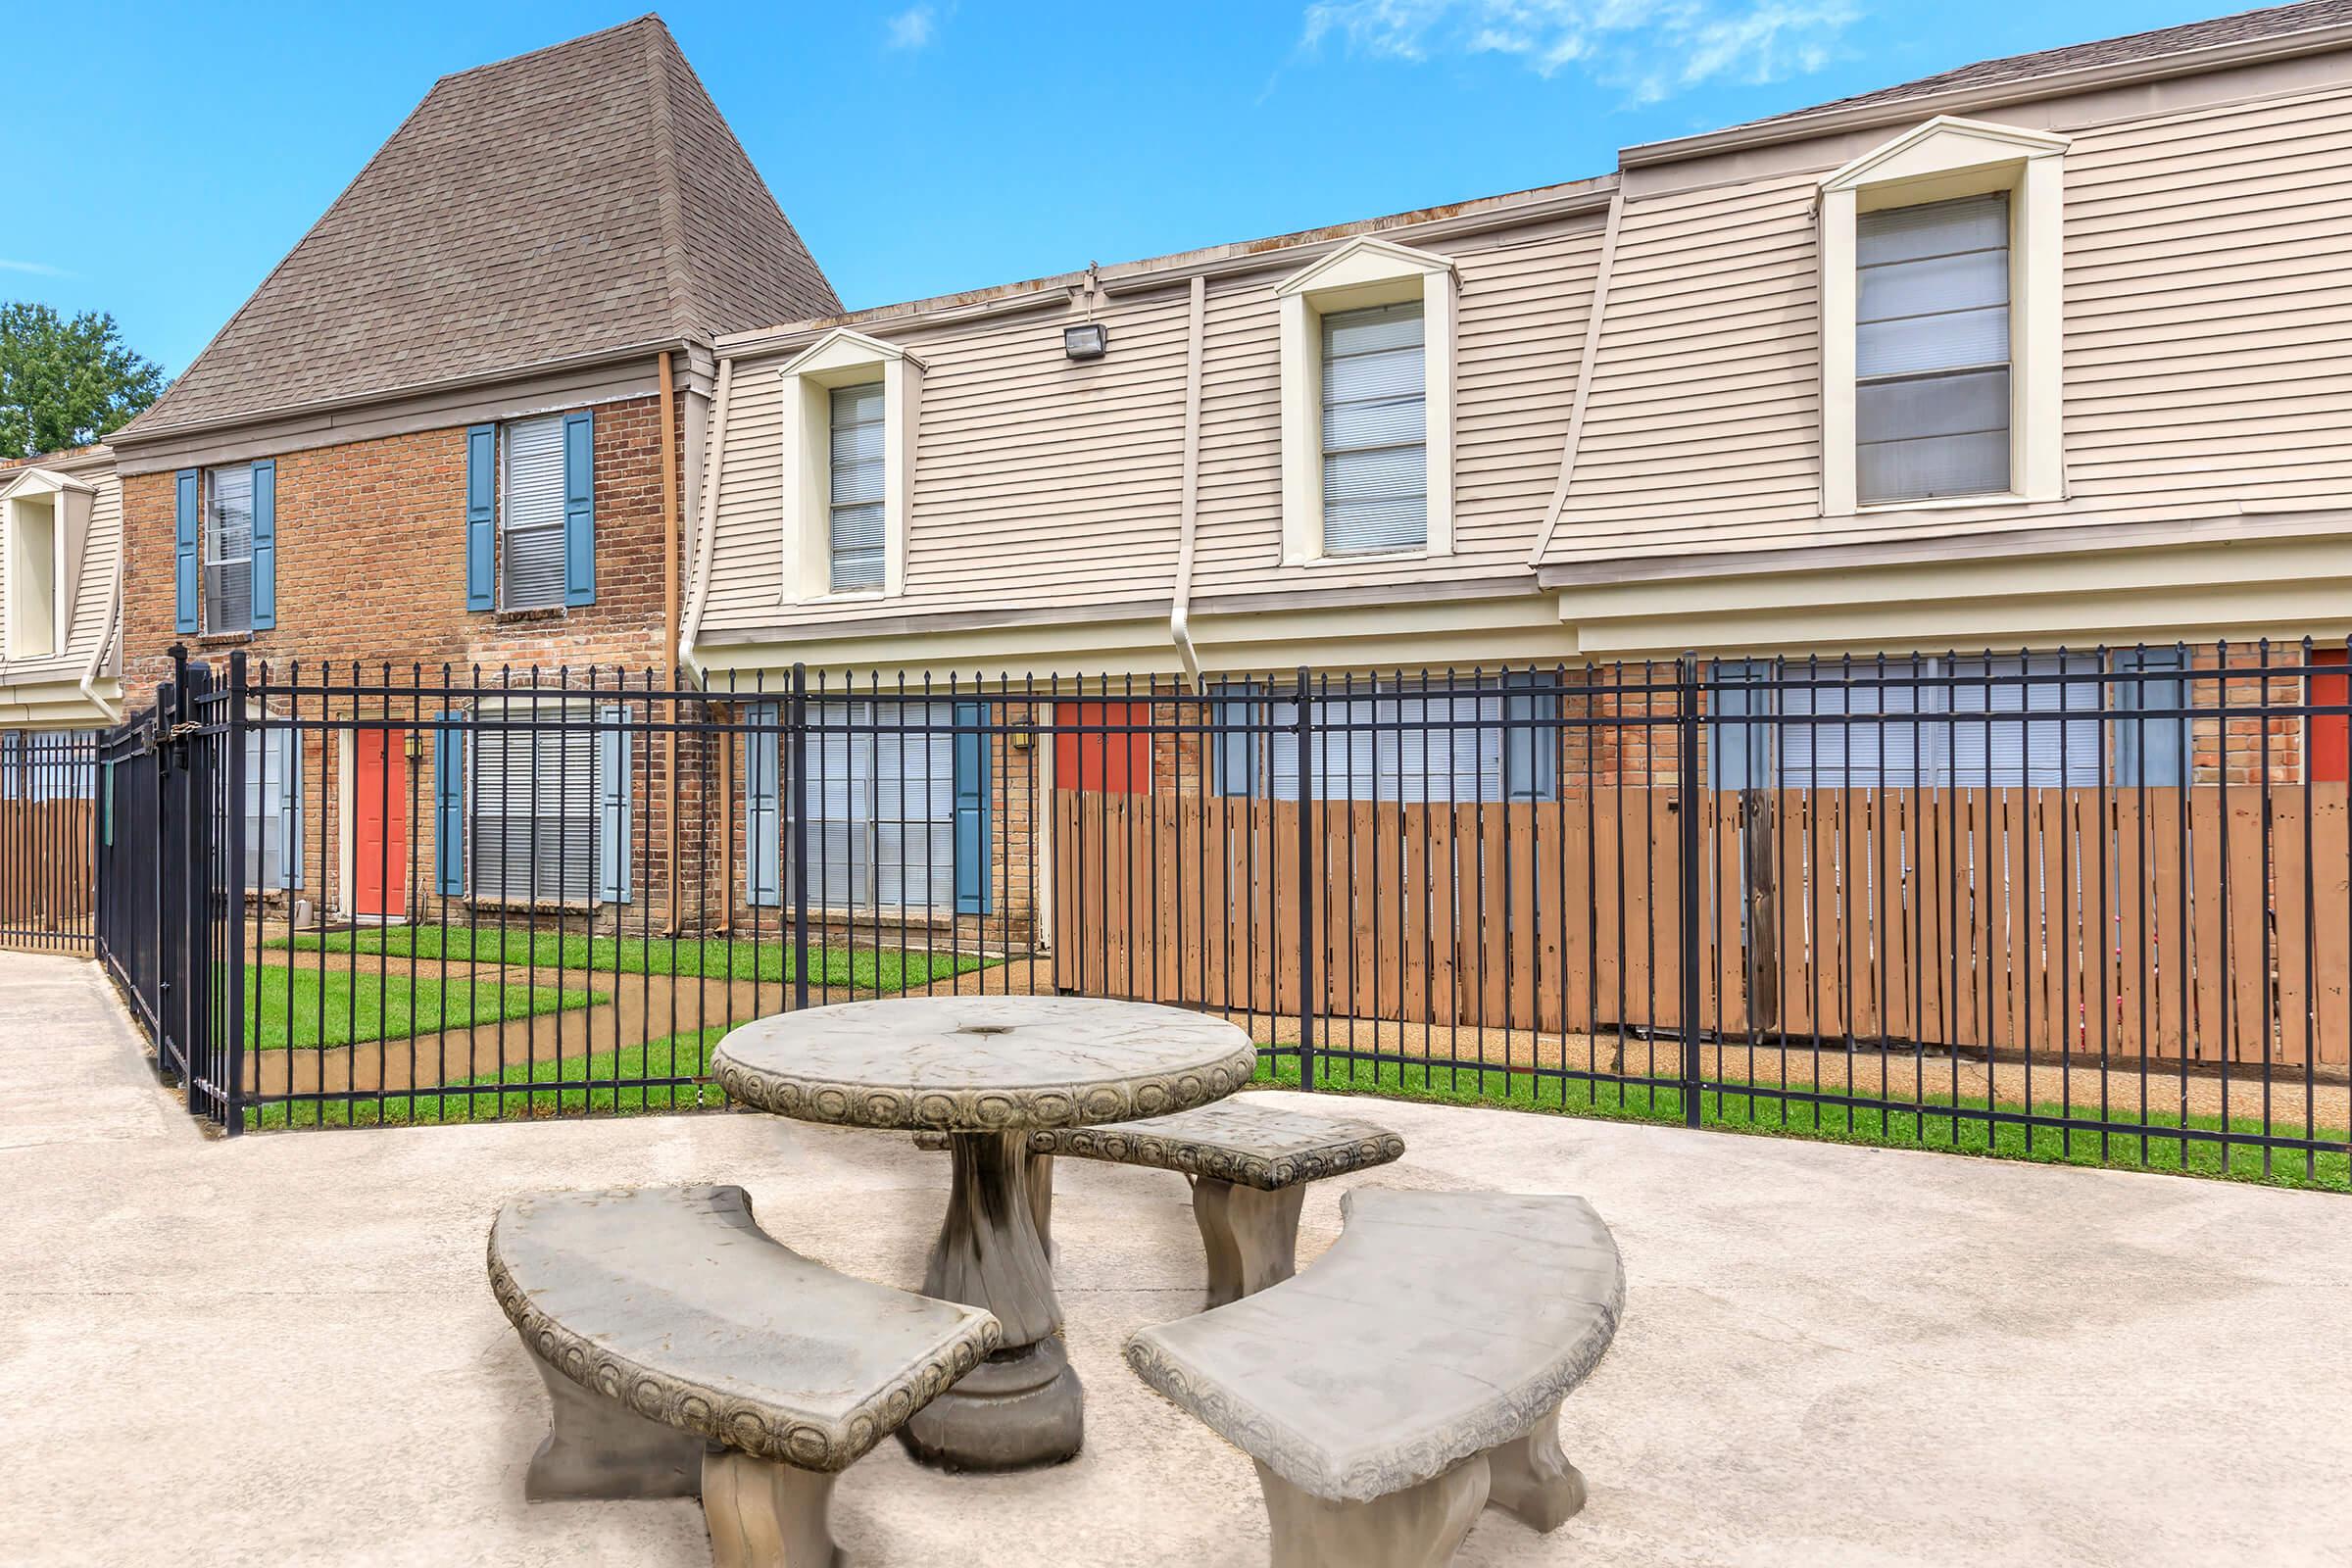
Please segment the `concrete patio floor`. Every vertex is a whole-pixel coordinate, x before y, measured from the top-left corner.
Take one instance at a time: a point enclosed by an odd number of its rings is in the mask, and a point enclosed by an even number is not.
[[[2341,1197],[1478,1110],[1350,1101],[1407,1137],[1407,1158],[1364,1181],[1585,1194],[1616,1230],[1631,1285],[1625,1330],[1564,1420],[1565,1446],[1592,1486],[1588,1510],[1546,1539],[1490,1511],[1457,1560],[1483,1564],[2285,1564],[2352,1562],[2352,1209]],[[0,953],[0,1189],[9,1194],[0,1311],[0,1562],[26,1563],[706,1564],[701,1515],[691,1503],[525,1506],[520,1470],[544,1426],[544,1395],[483,1282],[483,1236],[496,1201],[514,1189],[719,1179],[748,1186],[764,1226],[831,1266],[910,1283],[944,1200],[947,1166],[901,1138],[733,1115],[203,1138],[150,1079],[130,1028],[93,965]],[[1182,1182],[1167,1174],[1063,1162],[1054,1220],[1072,1356],[1088,1386],[1088,1448],[1069,1466],[1003,1478],[947,1477],[917,1468],[892,1444],[858,1463],[837,1492],[837,1533],[865,1565],[1263,1563],[1265,1521],[1250,1463],[1141,1386],[1117,1358],[1128,1331],[1195,1309],[1202,1265]],[[1308,1197],[1301,1257],[1330,1244],[1343,1179]]]

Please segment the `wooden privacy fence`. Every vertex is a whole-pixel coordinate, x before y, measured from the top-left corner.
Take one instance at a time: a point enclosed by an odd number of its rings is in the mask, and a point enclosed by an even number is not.
[[[78,947],[92,940],[95,904],[94,831],[96,803],[85,799],[28,800],[0,800],[0,945],[49,949]]]
[[[1699,898],[1686,941],[1681,803],[1671,790],[1604,788],[1537,804],[1315,802],[1302,809],[1296,802],[1056,790],[1054,808],[1055,982],[1063,988],[1261,1013],[1299,1010],[1302,922],[1317,971],[1311,997],[1318,1014],[1434,1025],[1570,1033],[1680,1028],[1685,951],[1699,964],[1699,1029],[1731,1039],[1917,1044],[1998,1051],[2344,1066],[2352,1056],[2352,851],[2345,785],[1702,792],[1695,799]]]

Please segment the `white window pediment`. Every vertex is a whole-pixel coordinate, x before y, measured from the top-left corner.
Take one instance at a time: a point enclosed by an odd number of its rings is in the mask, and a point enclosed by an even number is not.
[[[906,536],[922,363],[899,347],[849,329],[831,330],[786,364],[782,371],[784,416],[783,466],[784,504],[782,601],[790,604],[835,597],[834,550],[836,444],[834,420],[838,390],[875,384],[881,388],[881,584],[837,591],[844,596],[900,595],[905,589]],[[859,541],[870,545],[870,535],[861,523]],[[857,466],[862,480],[871,465]]]
[[[1421,372],[1420,480],[1426,516],[1416,541],[1362,553],[1443,556],[1452,553],[1453,390],[1456,270],[1450,258],[1369,236],[1359,236],[1281,281],[1274,290],[1280,308],[1284,564],[1296,565],[1348,557],[1331,548],[1325,482],[1327,472],[1360,473],[1377,480],[1383,466],[1378,452],[1327,451],[1327,422],[1349,412],[1327,407],[1328,318],[1417,305]],[[1367,537],[1411,531],[1382,520]],[[1407,491],[1404,464],[1394,482]],[[1352,436],[1343,446],[1360,445]]]
[[[0,659],[38,660],[63,656],[69,641],[74,602],[78,590],[96,489],[85,482],[51,469],[32,467],[14,473],[0,490],[0,548],[6,551],[5,641],[0,643]]]
[[[2063,429],[2063,169],[2069,138],[2044,131],[1936,116],[1854,159],[1821,179],[1823,514],[1923,506],[2017,504],[2060,499],[2065,491]],[[1997,195],[2007,213],[2005,314],[2006,346],[2000,368],[2007,377],[2007,480],[1994,488],[1978,491],[1973,473],[1963,495],[1914,491],[1925,499],[1871,500],[1861,479],[1859,383],[1869,368],[1859,363],[1858,321],[1896,310],[1934,314],[1936,300],[1906,296],[1895,306],[1865,301],[1858,228],[1864,216]],[[1933,410],[1918,414],[1922,429],[1941,427]]]

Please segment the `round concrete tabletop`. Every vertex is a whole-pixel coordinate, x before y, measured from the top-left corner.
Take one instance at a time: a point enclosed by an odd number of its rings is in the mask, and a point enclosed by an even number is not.
[[[1178,1008],[1092,999],[1009,996],[893,1000],[836,1004],[758,1020],[730,1031],[712,1056],[712,1072],[728,1097],[757,1108],[808,1121],[891,1129],[1004,1132],[1118,1122],[1170,1113],[1224,1098],[1250,1082],[1256,1053],[1247,1033],[1229,1022]]]

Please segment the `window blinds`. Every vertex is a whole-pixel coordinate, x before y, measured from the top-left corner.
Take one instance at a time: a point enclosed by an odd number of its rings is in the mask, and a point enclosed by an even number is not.
[[[2010,380],[2009,202],[2005,192],[1865,214],[1857,220],[1856,416],[1857,495],[1865,504],[2005,491],[2010,485],[2009,433]]]
[[[253,628],[253,571],[254,481],[251,466],[210,469],[206,567],[207,574],[206,630],[212,633],[234,633]]]
[[[1423,545],[1427,539],[1425,370],[1423,308],[1418,301],[1330,314],[1322,318],[1322,412],[1324,549],[1331,554],[1408,549]]]
[[[564,605],[566,583],[564,542],[564,441],[562,416],[512,422],[503,431],[505,450],[501,491],[502,607],[510,610],[553,608]]]
[[[885,403],[881,383],[834,389],[830,395],[830,588],[836,592],[879,588],[884,585],[884,469]]]

